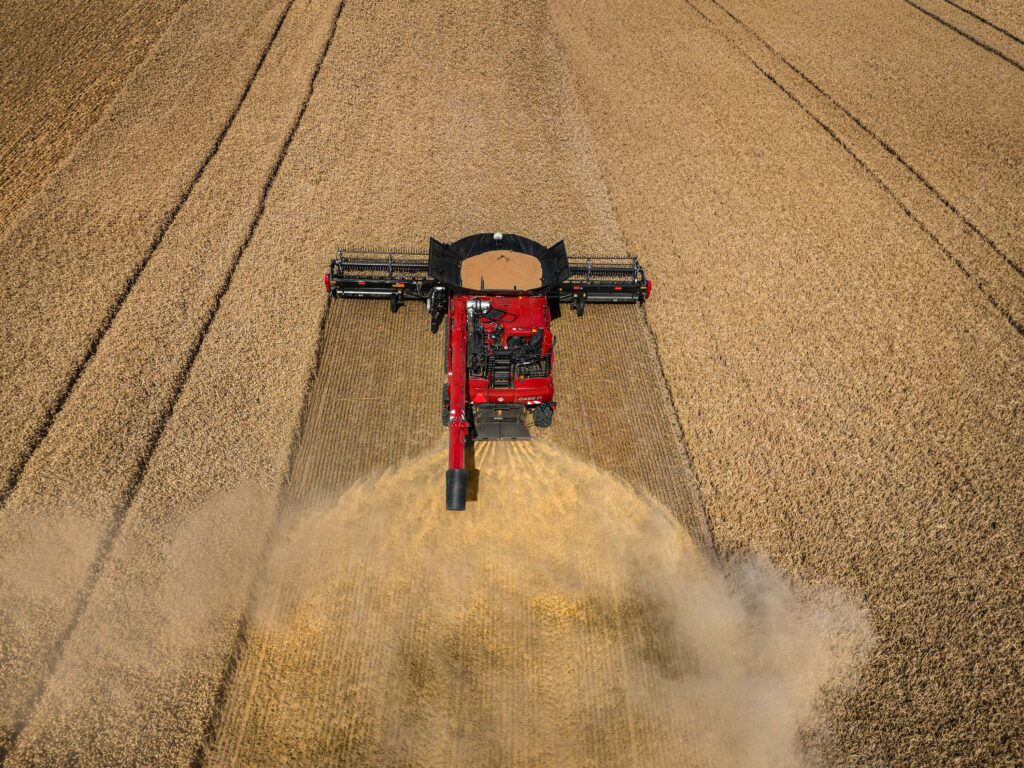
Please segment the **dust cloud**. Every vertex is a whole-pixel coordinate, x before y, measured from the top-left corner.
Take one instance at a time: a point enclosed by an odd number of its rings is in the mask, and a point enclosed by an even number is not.
[[[819,705],[824,695],[838,695],[854,679],[871,634],[860,611],[839,596],[790,584],[767,563],[753,558],[714,568],[667,510],[596,468],[536,442],[483,444],[477,448],[478,498],[461,514],[443,510],[444,453],[432,453],[351,488],[329,507],[295,516],[268,563],[268,575],[250,622],[247,645],[228,696],[210,763],[471,766],[483,765],[793,766],[809,764],[804,742],[823,739]]]

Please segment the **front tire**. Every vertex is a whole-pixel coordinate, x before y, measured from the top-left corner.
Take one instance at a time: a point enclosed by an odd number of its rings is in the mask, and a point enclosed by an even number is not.
[[[577,296],[575,302],[575,308],[577,316],[581,318],[584,316],[585,308],[586,303],[585,294],[581,292]]]

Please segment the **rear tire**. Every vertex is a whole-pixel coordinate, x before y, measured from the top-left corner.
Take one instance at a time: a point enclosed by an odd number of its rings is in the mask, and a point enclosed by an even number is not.
[[[400,304],[400,297],[398,293],[392,292],[390,298],[390,308],[392,313],[396,313],[398,311]]]
[[[551,426],[553,421],[554,408],[549,404],[543,404],[536,407],[534,411],[534,425],[540,428],[547,428]]]

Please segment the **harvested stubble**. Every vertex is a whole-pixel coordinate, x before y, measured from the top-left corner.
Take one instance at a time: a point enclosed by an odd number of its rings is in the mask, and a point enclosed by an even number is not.
[[[97,3],[89,0],[39,0],[6,4],[0,20],[0,122],[0,233],[5,229],[17,211],[89,129],[126,80],[182,4],[183,0],[117,0]]]
[[[443,506],[444,451],[431,453],[349,489],[333,504],[295,516],[272,555],[249,625],[247,647],[224,707],[219,739],[206,765],[553,765],[720,766],[780,768],[800,764],[798,730],[814,726],[814,704],[821,688],[846,682],[866,636],[860,614],[830,595],[796,594],[763,563],[744,563],[726,577],[707,563],[668,510],[593,467],[542,443],[490,443],[477,449],[477,462],[488,482],[465,513],[451,514]]]
[[[181,12],[81,144],[24,209],[19,219],[0,236],[0,318],[0,433],[0,496],[4,496],[47,422],[64,397],[76,371],[89,354],[179,204],[231,116],[280,17],[285,0],[263,0],[259,2],[192,0]]]
[[[290,12],[227,135],[135,286],[4,507],[0,528],[0,574],[20,574],[16,580],[0,580],[0,600],[6,620],[0,624],[0,666],[4,683],[0,692],[0,733],[15,733],[33,700],[89,586],[89,578],[115,531],[125,504],[130,502],[160,431],[187,376],[188,367],[259,210],[261,195],[303,102],[317,59],[332,28],[332,7],[306,3]]]
[[[429,335],[426,310],[416,303],[392,315],[386,302],[334,302],[327,313],[321,361],[311,397],[309,419],[298,445],[287,495],[292,503],[307,505],[331,498],[370,471],[391,466],[443,438],[446,433],[440,421],[440,387],[442,382],[443,334]],[[556,397],[560,404],[553,428],[533,431],[537,438],[549,440],[654,495],[671,510],[706,551],[712,547],[694,479],[664,385],[653,342],[637,307],[595,307],[582,320],[569,311],[553,323],[558,342],[555,367]],[[376,350],[372,357],[363,353],[368,345]]]
[[[1019,711],[1024,624],[1019,607],[1020,511],[1024,506],[1024,350],[1021,337],[835,141],[686,4],[623,3],[591,7],[566,3],[553,7],[626,241],[649,264],[663,300],[648,309],[718,544],[726,553],[754,548],[804,578],[841,585],[865,598],[881,638],[857,694],[835,709],[841,739],[826,753],[828,765],[1018,764],[1024,739]],[[879,22],[862,19],[828,38],[852,49],[829,64],[834,70],[869,60],[851,48]],[[914,81],[873,89],[880,105],[901,97],[938,98],[931,88]],[[963,109],[949,131],[993,115],[993,132],[1005,105],[991,102],[987,111]],[[987,207],[1020,205],[996,182],[974,191]],[[972,53],[970,78],[992,75],[991,88],[1006,89],[1008,82]],[[965,144],[955,154],[974,169],[972,146]],[[922,60],[964,53],[928,50],[918,51]],[[1020,133],[1009,129],[987,152]],[[953,110],[957,99],[946,98],[942,110]]]

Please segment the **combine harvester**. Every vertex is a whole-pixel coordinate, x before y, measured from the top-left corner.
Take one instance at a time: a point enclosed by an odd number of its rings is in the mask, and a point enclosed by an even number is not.
[[[550,427],[554,415],[553,356],[555,341],[550,322],[559,316],[561,304],[570,304],[581,317],[587,303],[638,303],[650,298],[652,285],[635,257],[606,258],[568,257],[563,241],[548,248],[522,236],[499,233],[475,234],[447,245],[431,238],[427,253],[358,251],[340,251],[325,277],[325,286],[332,298],[373,298],[389,300],[393,313],[409,299],[426,301],[432,334],[438,331],[445,317],[447,382],[442,385],[442,423],[449,428],[449,468],[446,475],[446,505],[449,510],[465,510],[467,482],[466,445],[474,440],[530,439],[527,417],[538,427]]]

